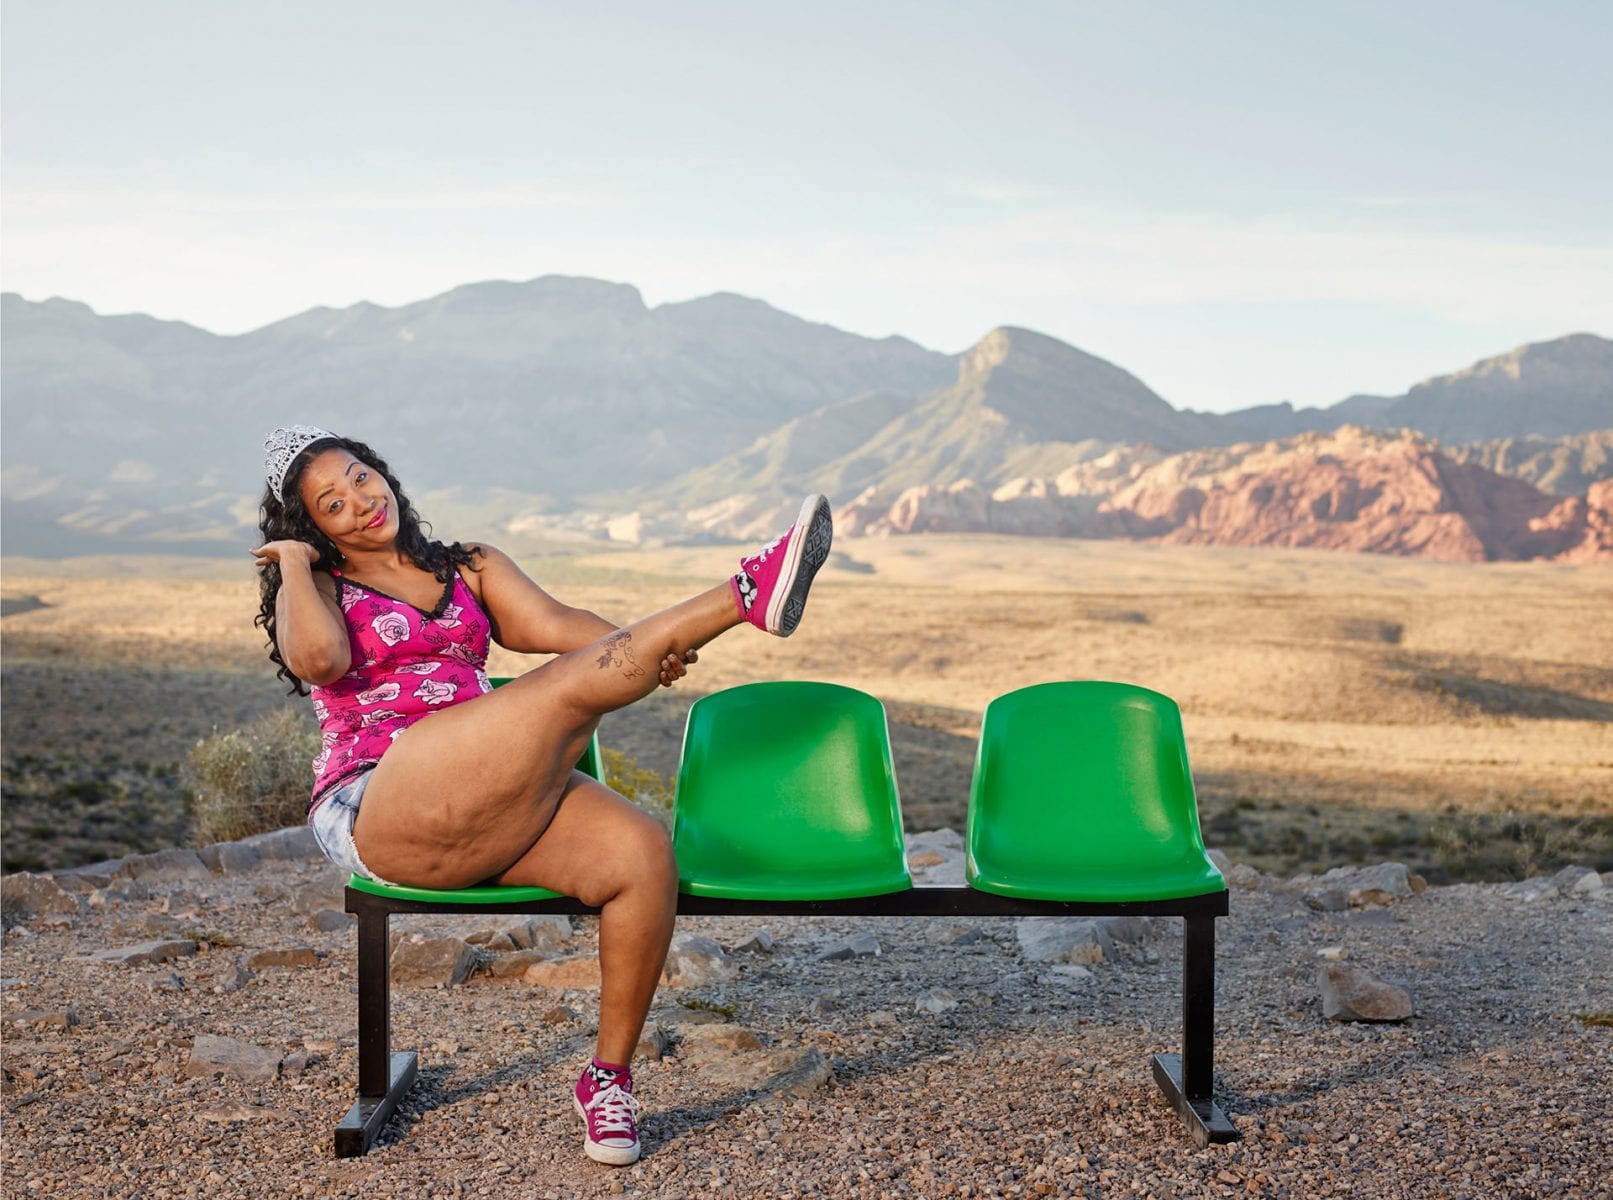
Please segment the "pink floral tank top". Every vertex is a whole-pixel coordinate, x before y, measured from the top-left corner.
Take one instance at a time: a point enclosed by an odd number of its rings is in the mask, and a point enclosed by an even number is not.
[[[310,810],[340,782],[376,764],[400,732],[434,712],[492,691],[485,669],[491,635],[491,622],[457,571],[432,613],[337,576],[337,597],[349,634],[353,668],[337,682],[311,688],[313,708],[322,732],[322,750],[312,763],[315,779]]]

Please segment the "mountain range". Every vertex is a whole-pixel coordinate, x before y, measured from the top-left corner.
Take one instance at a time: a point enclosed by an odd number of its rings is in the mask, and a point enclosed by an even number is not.
[[[960,355],[939,354],[904,338],[865,339],[729,293],[650,308],[632,286],[554,275],[520,283],[478,282],[402,307],[317,308],[238,336],[140,315],[104,316],[73,300],[29,301],[8,292],[0,305],[4,549],[33,554],[151,550],[236,551],[253,541],[262,438],[271,426],[305,420],[364,439],[386,457],[429,515],[505,541],[537,528],[630,539],[751,536],[772,519],[781,498],[808,488],[860,505],[844,527],[901,533],[876,502],[969,484],[992,504],[1041,497],[1086,514],[1022,531],[1217,540],[1202,524],[1217,505],[1197,509],[1198,535],[1090,515],[1124,505],[1112,483],[1136,480],[1174,456],[1275,442],[1262,463],[1292,451],[1300,462],[1344,426],[1417,431],[1419,453],[1539,493],[1584,494],[1613,473],[1613,342],[1586,332],[1529,345],[1417,384],[1398,397],[1351,396],[1325,409],[1267,405],[1219,415],[1177,409],[1121,367],[1035,331],[999,327]],[[1568,551],[1566,533],[1550,545],[1503,537],[1466,541],[1459,557],[1536,557]]]

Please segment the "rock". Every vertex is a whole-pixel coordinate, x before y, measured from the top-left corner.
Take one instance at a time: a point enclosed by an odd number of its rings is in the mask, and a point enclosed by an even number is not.
[[[1403,864],[1386,862],[1371,867],[1361,868],[1334,868],[1322,876],[1320,882],[1326,886],[1345,889],[1351,905],[1386,904],[1395,899],[1413,896],[1410,870]]]
[[[268,949],[252,954],[247,961],[247,966],[254,971],[269,968],[302,968],[317,967],[319,963],[318,955],[312,947],[303,946]],[[394,967],[393,981],[397,981],[396,967]]]
[[[670,1039],[666,1031],[658,1028],[649,1028],[642,1033],[635,1049],[635,1058],[660,1061],[666,1054],[670,1046]]]
[[[1334,1020],[1380,1022],[1405,1020],[1414,1014],[1413,999],[1405,989],[1380,979],[1360,968],[1338,963],[1328,963],[1318,970],[1318,983],[1322,998],[1324,1017]]]
[[[107,886],[115,880],[123,877],[123,860],[119,858],[55,872],[51,876],[58,885],[68,892],[79,894],[86,894]]]
[[[1349,892],[1341,887],[1316,888],[1306,891],[1302,898],[1305,904],[1316,911],[1327,912],[1341,912],[1349,907]]]
[[[356,917],[343,911],[328,908],[324,908],[317,911],[309,920],[309,927],[318,932],[326,933],[343,931],[353,926],[356,921]]]
[[[944,851],[962,851],[964,847],[963,838],[959,831],[944,827],[939,829],[923,831],[907,835],[905,843],[909,851],[917,850]]]
[[[550,1026],[555,1026],[577,1022],[580,1018],[578,1013],[567,1005],[554,1005],[544,1010],[539,1016],[539,1020],[544,1024]]]
[[[277,1109],[240,1102],[227,1102],[198,1110],[197,1117],[204,1122],[217,1123],[280,1121],[286,1118],[286,1113]]]
[[[320,850],[311,830],[307,825],[298,825],[257,835],[241,840],[239,844],[249,846],[259,854],[262,860],[323,863],[328,861]]]
[[[164,962],[180,957],[194,955],[197,950],[197,943],[188,939],[152,941],[98,951],[87,956],[84,960],[126,966],[146,965]]]
[[[51,876],[29,873],[16,873],[5,876],[0,882],[0,911],[6,924],[48,914],[79,914],[80,903],[77,897],[67,891]]]
[[[232,841],[213,844],[199,849],[196,853],[211,872],[225,874],[240,874],[250,872],[260,867],[263,859],[256,847],[243,842]]]
[[[737,1024],[725,1022],[691,1024],[677,1028],[679,1058],[699,1059],[712,1057],[717,1054],[761,1050],[763,1044],[756,1033]]]
[[[204,1034],[196,1037],[188,1060],[183,1071],[183,1075],[209,1077],[220,1074],[250,1082],[271,1081],[278,1077],[281,1058],[277,1053],[238,1039]]]
[[[901,1023],[895,1014],[887,1010],[880,1009],[868,1013],[865,1019],[868,1026],[876,1028],[897,1026]]]
[[[1232,868],[1232,864],[1227,855],[1218,849],[1208,849],[1207,856],[1218,871],[1225,877]]]
[[[1588,896],[1604,890],[1604,885],[1600,875],[1592,869],[1584,866],[1572,865],[1565,867],[1552,877],[1552,882],[1561,896]]]
[[[1016,921],[1016,932],[1023,956],[1030,962],[1066,962],[1088,964],[1100,962],[1114,955],[1114,943],[1108,932],[1097,920],[1084,918],[1046,917],[1029,917]]]
[[[753,932],[750,937],[733,947],[732,953],[752,953],[768,955],[772,954],[776,943],[767,929],[761,928]]]
[[[957,993],[945,988],[931,988],[919,994],[914,1003],[915,1010],[938,1015],[959,1007],[961,1001]]]
[[[575,933],[569,916],[555,914],[534,916],[503,931],[519,950],[542,949],[557,949],[571,940]]]
[[[1098,925],[1108,932],[1113,941],[1126,943],[1133,946],[1140,946],[1153,937],[1153,926],[1149,918],[1140,916],[1112,916],[1097,918]]]
[[[759,1097],[804,1097],[821,1089],[831,1077],[830,1065],[817,1050],[803,1047],[786,1047],[769,1052],[759,1051],[725,1052],[717,1049],[690,1057],[689,1061],[700,1073],[704,1087],[715,1093],[734,1091],[756,1092]]]
[[[322,909],[345,910],[346,901],[345,890],[347,875],[333,866],[320,874],[318,878],[297,889],[293,894],[291,903],[292,911],[299,914],[313,914]]]
[[[701,986],[730,981],[739,978],[739,968],[713,939],[699,935],[677,934],[672,939],[661,981],[662,985],[675,988]]]
[[[302,1075],[310,1063],[310,1054],[306,1051],[298,1051],[286,1056],[282,1061],[281,1068],[283,1074],[289,1077]]]
[[[909,866],[918,882],[941,885],[961,885],[965,880],[965,857],[962,836],[955,830],[944,828],[909,835],[906,839]]]
[[[239,990],[247,984],[253,977],[253,973],[243,962],[239,962],[218,977],[214,984],[213,989],[215,993],[228,994]]]
[[[139,882],[150,883],[166,882],[185,879],[208,878],[211,873],[206,865],[195,851],[178,849],[165,849],[153,853],[130,855],[123,860],[123,866],[131,878]]]
[[[545,961],[548,957],[548,952],[542,949],[514,950],[497,956],[488,964],[487,973],[497,979],[520,978],[532,965]]]
[[[1049,973],[1051,977],[1067,983],[1076,984],[1088,982],[1095,979],[1095,975],[1088,967],[1071,963],[1061,963],[1050,968]]]
[[[1345,959],[1348,955],[1347,949],[1342,946],[1327,946],[1317,951],[1317,956],[1328,961],[1339,961]]]
[[[1560,894],[1557,885],[1552,878],[1539,876],[1528,879],[1498,885],[1497,890],[1502,896],[1528,903],[1557,898]]]
[[[184,929],[185,924],[173,916],[159,913],[146,916],[138,924],[139,931],[149,936],[161,938],[175,936]]]
[[[81,1019],[78,1009],[51,1011],[32,1010],[15,1013],[8,1019],[16,1024],[50,1028],[69,1029],[80,1025]]]
[[[1228,886],[1250,890],[1258,888],[1262,885],[1262,878],[1258,870],[1247,864],[1239,864],[1222,873]]]
[[[427,938],[417,933],[411,933],[398,940],[391,953],[391,980],[394,985],[420,987],[455,986],[464,982],[481,960],[477,951],[458,937]]]
[[[566,990],[598,990],[600,983],[600,969],[597,957],[591,954],[564,957],[536,963],[528,967],[522,978],[525,983],[536,986]]]
[[[863,932],[837,943],[816,955],[817,961],[836,961],[847,960],[858,957],[877,956],[883,953],[883,946],[874,934]]]
[[[758,1089],[763,1095],[803,1098],[823,1089],[832,1077],[831,1065],[817,1049],[806,1048],[797,1050],[784,1050],[776,1052],[768,1058],[769,1073]]]
[[[943,945],[963,946],[973,944],[989,936],[979,923],[969,922],[945,922],[930,925],[927,930],[930,940]]]

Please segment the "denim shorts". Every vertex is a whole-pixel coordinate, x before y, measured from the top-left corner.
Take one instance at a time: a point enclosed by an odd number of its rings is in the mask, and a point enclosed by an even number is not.
[[[352,833],[362,798],[373,773],[372,767],[350,778],[325,795],[310,815],[309,824],[319,847],[329,860],[342,869],[381,884],[392,886],[390,882],[370,870],[359,857]]]

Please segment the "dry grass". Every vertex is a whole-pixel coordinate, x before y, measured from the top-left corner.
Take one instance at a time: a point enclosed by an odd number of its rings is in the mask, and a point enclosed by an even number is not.
[[[784,643],[740,631],[713,644],[684,685],[609,719],[601,738],[663,774],[673,771],[686,704],[700,692],[760,678],[818,678],[862,687],[888,702],[906,814],[911,825],[961,824],[980,710],[997,693],[1056,678],[1117,678],[1162,690],[1183,705],[1208,838],[1242,858],[1285,872],[1362,859],[1401,858],[1435,874],[1522,874],[1575,860],[1613,868],[1613,582],[1613,570],[1536,564],[1467,566],[1321,552],[1247,551],[949,536],[846,541],[821,578],[807,622]],[[22,755],[171,763],[214,727],[229,729],[283,702],[251,625],[256,589],[248,564],[134,560],[5,561],[5,598],[38,597],[4,619],[7,776]],[[731,570],[732,549],[708,548],[556,555],[528,565],[561,598],[620,621],[665,605]],[[493,673],[517,673],[532,664],[499,651]]]

